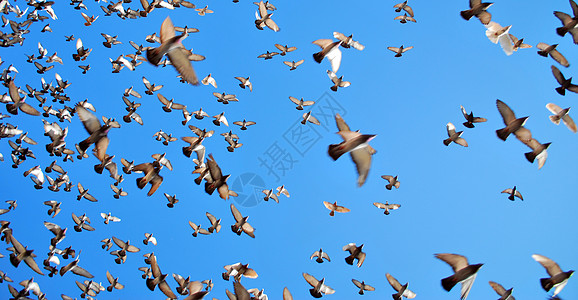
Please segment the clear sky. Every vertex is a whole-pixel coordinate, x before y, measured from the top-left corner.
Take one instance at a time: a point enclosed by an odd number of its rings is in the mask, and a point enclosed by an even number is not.
[[[105,284],[108,269],[126,288],[99,294],[98,299],[165,299],[161,291],[149,291],[140,276],[144,253],[154,252],[163,273],[177,273],[192,280],[214,279],[215,287],[206,298],[226,299],[225,290],[234,286],[221,278],[223,266],[239,262],[248,263],[260,276],[256,279],[242,279],[244,287],[264,289],[271,299],[281,299],[283,287],[288,287],[295,299],[311,299],[302,272],[310,273],[337,291],[329,299],[350,299],[359,297],[351,279],[363,280],[377,289],[363,296],[370,299],[388,299],[393,292],[384,275],[389,272],[423,299],[459,299],[459,286],[447,294],[439,280],[452,274],[451,267],[433,256],[437,253],[464,254],[471,263],[483,263],[468,299],[498,299],[487,281],[498,281],[518,299],[543,299],[549,297],[538,281],[548,273],[530,257],[535,253],[552,258],[565,271],[578,268],[578,236],[575,231],[578,209],[577,136],[564,126],[551,124],[546,104],[552,102],[563,108],[575,105],[578,95],[568,92],[563,98],[554,90],[558,85],[549,68],[555,64],[568,78],[576,74],[577,52],[570,36],[559,37],[554,28],[561,26],[552,11],[572,12],[568,1],[498,1],[489,9],[495,22],[512,26],[510,32],[532,46],[508,56],[485,36],[485,27],[476,19],[465,21],[458,12],[468,8],[468,1],[410,1],[417,23],[401,24],[395,20],[394,1],[359,2],[337,1],[275,1],[274,19],[281,31],[257,30],[254,24],[256,6],[250,1],[195,1],[197,8],[207,5],[215,13],[199,16],[192,8],[156,9],[146,18],[123,20],[116,16],[106,17],[95,1],[84,1],[89,10],[76,11],[63,0],[53,6],[58,18],[32,24],[23,45],[0,50],[4,69],[12,63],[18,70],[14,83],[24,89],[26,84],[40,90],[40,77],[55,84],[55,72],[70,82],[68,107],[87,98],[96,108],[95,116],[115,117],[123,127],[110,130],[108,152],[120,167],[120,157],[136,163],[151,162],[153,153],[165,153],[175,170],[162,169],[163,183],[152,197],[136,187],[137,174],[125,175],[121,186],[129,195],[115,200],[109,186],[114,180],[94,172],[95,157],[72,162],[56,162],[68,172],[72,182],[86,186],[99,202],[76,201],[77,189],[69,193],[34,189],[32,181],[21,174],[36,164],[46,168],[53,160],[43,148],[50,141],[42,132],[42,119],[58,123],[56,118],[35,117],[23,114],[2,120],[28,132],[38,145],[30,147],[37,159],[27,159],[18,169],[11,168],[9,139],[0,140],[0,151],[6,160],[0,164],[0,200],[17,200],[18,208],[0,217],[10,222],[15,237],[37,255],[36,262],[42,266],[52,235],[42,224],[45,220],[69,229],[59,248],[71,247],[80,253],[80,265]],[[182,154],[182,139],[165,146],[151,136],[160,129],[178,138],[195,135],[182,123],[181,111],[164,112],[156,96],[145,95],[141,77],[165,86],[158,92],[193,111],[201,107],[212,116],[224,111],[230,126],[215,127],[210,119],[192,120],[187,123],[216,132],[203,143],[229,178],[228,183],[240,196],[225,201],[194,184],[193,161]],[[128,41],[149,46],[144,37],[158,31],[162,22],[169,15],[176,26],[199,28],[182,43],[207,59],[193,64],[200,80],[211,72],[219,87],[180,84],[174,67],[154,67],[146,61],[132,72],[126,68],[114,75],[108,59],[135,52]],[[353,130],[378,136],[369,143],[377,150],[365,185],[357,188],[355,167],[347,154],[334,163],[327,153],[327,146],[341,141],[333,116],[338,111]],[[530,116],[525,126],[540,143],[552,142],[546,164],[541,170],[523,157],[530,150],[513,136],[503,143],[494,131],[504,126],[495,99],[505,101],[519,117]],[[350,36],[366,46],[364,50],[344,49],[339,75],[352,84],[333,93],[327,73],[329,62],[316,63],[311,55],[320,50],[312,41],[333,36],[334,30]],[[62,293],[78,298],[81,294],[74,282],[86,279],[71,273],[50,278],[36,274],[23,263],[15,269],[8,260],[9,251],[1,249],[0,269],[17,282],[34,277],[49,299],[58,299]],[[100,247],[100,241],[113,235],[142,249],[139,253],[129,253],[125,264],[116,265],[113,256]],[[65,62],[40,76],[24,54],[37,54],[38,42]],[[125,111],[121,94],[131,86],[143,96],[138,111],[145,125],[121,122]],[[255,228],[256,239],[230,232],[232,202]],[[571,64],[568,69],[536,54],[536,43],[556,44]],[[222,231],[214,235],[193,237],[188,221],[210,227],[205,211],[222,219]],[[343,246],[349,243],[363,244],[368,257],[361,268],[345,264]],[[322,125],[299,124],[303,111],[297,111],[289,96],[318,102],[311,109]],[[88,136],[77,116],[70,122],[59,123],[70,130],[66,140],[69,149]],[[442,144],[449,121],[461,130],[470,147]],[[73,34],[93,51],[85,62],[74,62],[75,42],[66,42],[64,36]],[[280,203],[263,201],[261,191],[285,184],[292,197],[280,196]],[[489,120],[470,129],[464,127],[459,105]],[[90,216],[95,232],[74,232],[71,214]],[[267,51],[276,51],[275,43],[297,47],[296,51],[266,61],[256,57]],[[221,133],[230,131],[239,135],[242,146],[230,154]],[[322,201],[336,202],[349,208],[351,212],[330,217]],[[578,299],[578,281],[573,277],[559,296],[564,299]],[[46,199],[62,202],[62,211],[54,219],[47,215]],[[381,175],[399,175],[400,189],[387,191]],[[386,216],[372,202],[401,203],[401,208]],[[516,185],[525,200],[510,202],[501,191]],[[308,257],[321,247],[333,260],[319,265]],[[122,44],[105,49],[101,33],[117,35]],[[218,103],[212,92],[235,94],[240,102]],[[253,92],[241,89],[235,76],[251,77]],[[122,218],[120,223],[102,224],[101,211]],[[244,132],[231,122],[245,119],[258,123]],[[399,59],[387,47],[414,46]],[[176,194],[180,202],[168,209],[163,193]],[[143,245],[144,232],[154,233],[159,245]],[[81,12],[101,17],[86,28]],[[294,61],[306,61],[292,72],[282,61]],[[2,283],[0,298],[9,298],[8,288]],[[40,33],[43,26],[49,23],[53,32]],[[123,6],[141,9],[137,0]],[[84,76],[78,65],[92,66]],[[37,101],[29,98],[25,101],[38,108]],[[168,281],[173,290],[176,285],[170,274]],[[24,7],[24,1],[9,2]],[[5,17],[15,20],[13,12]]]

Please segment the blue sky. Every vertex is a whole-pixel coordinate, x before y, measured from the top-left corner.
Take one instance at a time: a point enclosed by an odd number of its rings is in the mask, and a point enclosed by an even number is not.
[[[490,9],[493,21],[512,26],[511,33],[534,46],[507,56],[485,37],[485,29],[476,18],[466,22],[458,13],[468,7],[467,0],[443,4],[411,2],[418,23],[399,24],[391,1],[361,5],[347,1],[277,2],[273,18],[282,30],[257,30],[254,25],[255,5],[248,1],[197,2],[197,7],[208,5],[215,13],[200,17],[192,9],[156,9],[146,18],[125,21],[115,16],[105,17],[95,1],[87,1],[88,15],[101,15],[93,25],[85,28],[82,15],[64,2],[53,5],[58,19],[33,24],[23,46],[1,49],[2,69],[13,63],[19,71],[14,82],[23,89],[26,83],[39,90],[41,77],[54,82],[55,72],[73,84],[66,90],[73,103],[87,99],[97,108],[96,116],[116,117],[123,127],[110,130],[109,154],[137,163],[150,162],[152,153],[166,153],[175,169],[161,171],[164,181],[153,197],[135,187],[136,174],[127,175],[120,185],[129,195],[116,201],[111,194],[112,178],[94,173],[95,156],[74,163],[58,161],[74,183],[82,183],[99,202],[76,201],[77,189],[70,193],[34,189],[32,181],[21,174],[35,165],[46,167],[53,159],[43,149],[49,139],[42,134],[42,118],[21,114],[2,120],[29,132],[38,145],[30,147],[37,156],[12,169],[7,138],[1,142],[1,200],[17,199],[18,208],[0,217],[11,222],[15,237],[36,254],[41,265],[53,235],[42,225],[45,220],[70,229],[61,246],[82,250],[79,264],[94,275],[96,281],[105,283],[107,269],[127,287],[98,295],[99,299],[165,298],[160,291],[149,292],[138,268],[145,266],[142,255],[154,251],[163,273],[177,273],[192,280],[214,279],[215,288],[206,298],[226,299],[224,289],[232,290],[232,283],[221,280],[223,266],[239,262],[248,263],[260,277],[241,280],[246,288],[264,288],[271,299],[279,299],[286,285],[297,300],[311,298],[302,271],[321,279],[336,290],[331,299],[359,298],[352,277],[377,287],[363,297],[382,300],[394,292],[384,275],[391,272],[401,283],[409,282],[418,299],[458,299],[459,287],[447,294],[439,280],[452,274],[451,267],[434,257],[434,253],[458,253],[466,256],[471,263],[484,263],[468,299],[498,298],[487,282],[493,280],[513,290],[518,299],[547,298],[538,281],[548,273],[530,257],[536,252],[557,261],[564,271],[576,268],[577,236],[572,232],[578,212],[577,192],[576,134],[549,121],[546,103],[553,102],[564,108],[573,105],[577,94],[558,95],[550,67],[557,62],[536,55],[536,43],[556,44],[572,65],[568,68],[559,67],[566,77],[574,76],[577,55],[570,36],[559,37],[554,30],[561,25],[552,11],[572,12],[568,1],[531,2],[523,6],[512,1],[495,3]],[[165,146],[151,137],[160,128],[178,138],[194,134],[181,124],[182,112],[165,113],[156,96],[145,95],[141,77],[165,86],[159,92],[194,111],[201,107],[213,116],[225,111],[231,127],[215,127],[209,119],[191,120],[188,124],[217,131],[203,143],[229,177],[229,185],[242,196],[225,201],[215,195],[209,196],[193,182],[194,163],[180,152],[185,143],[180,140]],[[125,69],[112,75],[109,59],[134,52],[128,41],[146,45],[145,36],[157,31],[168,15],[175,25],[199,28],[182,43],[207,59],[192,63],[200,79],[211,73],[217,80],[218,88],[181,84],[173,67],[155,67],[146,62],[132,72]],[[330,108],[337,109],[352,129],[378,136],[370,143],[377,151],[365,186],[357,188],[355,167],[347,156],[333,162],[327,154],[327,145],[341,141]],[[529,116],[526,126],[541,143],[552,142],[546,164],[540,171],[522,155],[530,149],[511,136],[505,143],[496,137],[495,130],[504,126],[495,104],[497,98],[508,104],[518,117]],[[352,84],[333,93],[326,72],[329,62],[315,63],[311,55],[320,49],[310,42],[322,38],[331,38],[334,30],[350,35],[366,46],[365,50],[344,49],[339,75]],[[63,293],[77,298],[80,293],[74,282],[85,279],[72,274],[51,278],[37,275],[24,265],[14,268],[6,257],[0,260],[0,269],[18,282],[33,277],[51,300]],[[38,41],[52,54],[55,50],[65,63],[40,76],[23,54],[37,53]],[[141,248],[140,253],[129,253],[126,264],[115,265],[113,256],[100,248],[100,240],[115,236]],[[130,85],[143,95],[138,113],[143,117],[144,126],[120,120],[125,113],[121,95]],[[255,187],[270,189],[285,184],[292,197],[281,196],[279,202],[245,202]],[[230,232],[232,202],[256,229],[256,239]],[[319,102],[311,109],[323,125],[300,125],[301,114],[289,100],[289,96]],[[193,238],[188,220],[209,228],[206,211],[223,220],[221,233]],[[260,162],[274,146],[294,162],[271,174]],[[346,253],[340,249],[348,243],[364,244],[367,258],[361,269],[344,263]],[[74,42],[65,42],[64,35],[73,34],[93,50],[86,62],[73,62]],[[443,146],[448,121],[461,130],[470,147]],[[59,123],[69,127],[68,148],[88,137],[76,115],[71,122]],[[473,129],[464,128],[460,105],[489,120]],[[74,232],[71,213],[89,215],[95,232]],[[297,51],[265,61],[256,57],[263,52],[276,50],[274,43],[298,47]],[[242,147],[229,154],[222,133],[231,130],[240,136]],[[322,201],[337,202],[351,209],[348,213],[330,217]],[[46,214],[45,200],[63,201],[61,213],[53,219]],[[525,200],[511,202],[500,191],[517,185]],[[400,189],[387,191],[381,175],[399,175]],[[401,203],[401,208],[386,216],[372,202]],[[322,247],[333,261],[318,265],[308,257]],[[578,296],[578,284],[571,278],[560,298],[572,299]],[[239,101],[223,106],[211,93],[237,94]],[[100,33],[117,35],[122,44],[105,49]],[[234,76],[251,77],[253,92],[240,89]],[[310,142],[289,138],[298,128],[309,130]],[[109,212],[123,220],[119,223],[104,224],[98,213]],[[398,59],[386,47],[415,46]],[[243,132],[231,122],[245,119],[258,122]],[[180,201],[170,210],[162,193],[175,194]],[[144,232],[153,232],[159,245],[143,245]],[[306,62],[292,72],[282,62],[302,59]],[[89,63],[92,68],[85,76],[77,66]],[[53,33],[39,33],[45,23],[50,23]],[[9,296],[6,286],[0,289],[2,299]],[[140,8],[136,1],[124,7]]]

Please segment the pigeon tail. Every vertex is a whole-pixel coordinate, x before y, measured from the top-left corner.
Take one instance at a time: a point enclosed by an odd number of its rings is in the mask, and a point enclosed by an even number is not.
[[[563,87],[557,87],[556,90],[560,95],[565,96],[565,88]]]
[[[501,140],[506,141],[510,133],[507,129],[508,128],[504,128],[502,129],[496,130],[497,135]]]
[[[469,21],[474,15],[473,10],[469,9],[471,10],[465,10],[460,12],[460,14],[464,19]]]
[[[558,27],[560,28],[556,28],[556,30],[557,34],[563,37],[568,33],[568,30],[564,27]]]
[[[334,161],[335,161],[346,152],[345,152],[341,149],[340,144],[331,144],[328,149],[328,153]]]
[[[94,166],[94,170],[99,174],[103,174],[102,173],[104,169],[104,166],[101,164],[96,165]]]
[[[314,60],[318,63],[322,63],[321,62],[324,58],[325,56],[321,53],[323,52],[316,52],[318,53],[314,53],[313,56]]]
[[[345,258],[346,263],[350,265],[353,265],[354,258],[353,256],[349,256]]]
[[[449,292],[457,283],[453,274],[452,276],[450,276],[441,280],[442,287],[447,291]]]
[[[146,181],[144,179],[146,178],[142,177],[141,178],[137,178],[136,180],[137,184],[137,186],[139,189],[143,189],[146,185]]]
[[[158,66],[164,54],[165,53],[161,53],[160,48],[161,47],[157,47],[157,48],[150,49],[146,51],[146,56],[148,61],[152,64],[156,66]]]
[[[146,280],[146,284],[148,288],[152,291],[154,291],[154,290],[156,286],[155,281],[154,283],[154,279],[148,278]]]
[[[541,278],[540,281],[541,285],[546,292],[548,292],[553,286],[552,280],[549,278]]]
[[[322,295],[319,291],[315,291],[315,289],[313,288],[309,290],[311,295],[315,298],[321,298],[322,296]]]
[[[182,150],[183,154],[187,157],[189,158],[191,156],[192,152],[192,151],[191,147],[183,147]]]
[[[81,152],[85,152],[90,146],[91,143],[90,143],[88,138],[79,143],[79,148],[83,151]]]

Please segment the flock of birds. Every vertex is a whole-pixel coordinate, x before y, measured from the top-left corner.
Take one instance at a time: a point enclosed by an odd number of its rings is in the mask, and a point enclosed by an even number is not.
[[[7,139],[12,150],[10,157],[16,170],[29,159],[36,159],[33,146],[39,144],[17,126],[19,113],[35,116],[43,115],[44,133],[51,141],[44,147],[50,156],[55,156],[65,162],[88,159],[91,147],[96,160],[95,172],[101,174],[106,170],[114,181],[110,186],[115,199],[128,195],[120,186],[125,176],[135,172],[143,175],[136,179],[137,188],[142,189],[149,185],[148,196],[154,195],[163,182],[162,169],[173,170],[172,163],[164,153],[152,154],[152,161],[137,163],[121,157],[122,166],[117,165],[115,155],[108,154],[109,130],[121,128],[121,123],[114,118],[98,117],[94,106],[89,101],[74,101],[65,92],[72,83],[55,73],[56,84],[47,83],[43,77],[40,89],[23,82],[25,75],[18,76],[17,61],[3,70],[0,79],[9,92],[0,99],[9,115],[0,114],[0,119],[11,118],[5,123],[0,123],[0,138]],[[34,258],[38,256],[19,241],[18,228],[10,228],[10,221],[0,221],[2,238],[9,246],[11,264],[17,268],[22,261],[39,275],[62,276],[69,272],[85,278],[76,281],[81,298],[94,299],[101,292],[124,288],[121,280],[107,271],[108,288],[98,283],[90,272],[82,267],[79,259],[81,250],[60,247],[67,234],[67,229],[52,222],[44,222],[45,227],[55,236],[50,240],[49,252],[41,269]],[[204,60],[205,56],[194,53],[183,45],[183,40],[199,29],[174,26],[168,16],[160,26],[160,31],[147,37],[150,47],[130,41],[136,52],[110,59],[113,74],[125,69],[134,70],[145,61],[155,66],[172,65],[183,83],[218,86],[211,74],[199,80],[191,62]],[[216,191],[223,200],[238,196],[227,184],[230,175],[226,175],[212,154],[205,155],[206,149],[202,142],[216,132],[188,125],[194,135],[181,138],[188,146],[182,148],[183,155],[189,157],[196,152],[194,174],[199,174],[194,183],[204,186],[205,192],[211,196]],[[27,43],[26,34],[37,28],[35,23],[49,19],[58,20],[51,1],[28,0],[26,10],[7,0],[0,0],[3,24],[13,31],[0,36],[0,47],[14,47]],[[368,144],[377,136],[352,130],[339,114],[334,114],[337,130],[343,141],[328,146],[328,154],[334,161],[349,152],[358,173],[357,185],[363,186],[368,176],[375,150]],[[144,254],[146,266],[140,268],[147,287],[152,291],[157,287],[168,299],[203,299],[213,288],[213,280],[195,281],[173,273],[177,288],[171,288],[166,274],[162,274],[155,253]],[[498,138],[504,141],[512,134],[532,151],[524,154],[529,162],[538,161],[538,169],[545,165],[549,143],[540,143],[525,126],[528,117],[518,117],[504,101],[496,100],[497,108],[506,126],[496,131]],[[335,92],[352,84],[338,75],[342,57],[342,49],[364,50],[365,46],[350,36],[335,31],[332,39],[319,39],[312,42],[321,49],[312,55],[315,62],[329,61],[331,68],[327,73],[332,83],[331,90]],[[45,167],[38,165],[25,171],[23,176],[29,176],[37,189],[46,188],[54,192],[78,190],[77,200],[98,201],[81,182],[73,183],[66,170],[72,165],[61,166],[56,160]],[[460,12],[463,19],[477,18],[486,28],[486,36],[494,43],[499,43],[507,56],[518,50],[532,47],[510,33],[511,26],[503,27],[493,21],[488,10],[492,3],[469,0],[470,9]],[[121,1],[100,6],[105,15],[132,19],[145,17],[156,9],[192,8],[201,16],[214,12],[207,7],[199,8],[185,0],[141,0],[142,9],[133,9],[123,6],[131,1]],[[461,300],[466,299],[482,264],[470,264],[463,255],[445,253],[434,255],[452,267],[454,274],[441,280],[442,287],[448,291],[461,282]],[[228,299],[268,299],[263,289],[246,289],[241,283],[242,277],[257,278],[256,271],[241,262],[224,266],[223,279],[227,281],[233,276],[233,292],[226,290]],[[183,127],[192,119],[212,118],[202,109],[190,112],[186,105],[170,100],[159,92],[164,85],[153,83],[142,76],[146,95],[157,95],[164,112],[181,111]],[[554,289],[553,297],[561,292],[574,271],[564,271],[550,258],[535,253],[533,258],[545,268],[549,276],[539,281],[546,292]],[[131,253],[141,252],[140,248],[116,236],[102,240],[102,248],[110,252],[117,264],[123,264]],[[19,285],[7,285],[13,299],[28,299],[34,294],[39,299],[47,299],[39,284],[32,278],[21,281]],[[276,8],[272,3],[260,1],[257,5],[255,25],[258,30],[269,29],[276,32],[281,30],[272,17]],[[135,122],[143,126],[143,120],[136,110],[142,105],[133,100],[143,98],[136,88],[130,87],[124,91],[123,98],[127,114],[121,118],[126,123]],[[556,32],[561,36],[570,34],[578,45],[578,4],[569,0],[574,16],[561,12],[554,13],[563,24]],[[54,65],[43,65],[42,60],[49,64],[63,62],[56,52],[52,55],[38,42],[38,54],[27,55],[27,62],[35,65],[38,75],[50,72]],[[230,230],[238,235],[245,234],[255,239],[255,230],[235,205],[231,204],[230,209],[235,221]],[[67,144],[68,127],[62,128],[61,121],[73,122],[77,115],[87,133],[87,137],[71,147]],[[575,134],[578,130],[568,110],[549,102],[546,107],[553,114],[549,119],[556,124],[562,122]],[[311,285],[310,294],[316,298],[336,292],[326,282],[307,273],[303,273],[304,280]],[[351,243],[341,248],[350,254],[345,258],[346,264],[362,266],[366,256],[362,246]],[[211,225],[206,229],[190,221],[193,236],[219,233],[222,221],[207,211],[207,217]],[[385,276],[395,292],[393,299],[415,298],[416,294],[389,273]],[[551,57],[562,66],[568,67],[570,62],[552,45],[538,43],[538,55]],[[562,96],[567,91],[578,93],[578,88],[553,64],[552,73],[560,85],[556,90]],[[453,123],[447,123],[447,137],[442,143],[447,146],[454,143],[468,148],[468,143]],[[85,61],[93,49],[85,47],[81,39],[72,35],[65,38],[69,42],[76,40],[76,51],[71,58],[78,63]],[[401,23],[416,22],[413,9],[405,2],[394,5],[395,11],[404,13],[394,19]],[[78,216],[73,213],[74,231],[95,231],[87,214]],[[293,46],[274,44],[279,52],[266,52],[257,57],[265,60],[288,55],[297,48]],[[263,191],[265,201],[272,199],[278,203],[281,195],[289,197],[289,190],[284,185]],[[242,146],[239,136],[230,131],[223,133],[229,153]],[[488,120],[470,113],[462,106],[465,127],[471,128]],[[490,280],[490,285],[503,300],[514,300],[513,289],[507,289]],[[179,139],[161,129],[152,136],[166,146]],[[331,216],[351,211],[343,205],[323,201]],[[48,215],[55,218],[61,210],[62,201],[43,201],[48,208]],[[224,104],[239,101],[235,95],[214,92],[217,101]],[[104,47],[110,48],[122,43],[117,37],[102,33]],[[302,114],[304,126],[320,125],[319,120],[310,111]],[[402,205],[374,202],[374,206],[383,210],[387,216]],[[401,187],[396,175],[383,175],[388,190]],[[376,288],[362,281],[351,279],[361,295]],[[332,260],[321,248],[309,257],[319,263]],[[250,77],[236,76],[240,88],[254,91]],[[315,103],[290,96],[298,111]],[[214,126],[229,125],[223,112],[212,117]],[[513,201],[515,197],[524,200],[515,186],[502,191]],[[85,26],[90,26],[100,18],[81,12]],[[257,122],[240,120],[232,123],[245,131]],[[282,62],[293,71],[304,63],[302,59]],[[387,47],[398,57],[414,47]],[[169,209],[179,202],[176,196],[164,193]],[[122,221],[109,213],[100,213],[105,223]],[[89,10],[82,0],[70,0],[76,10]],[[145,233],[144,245],[158,244],[152,233]],[[6,214],[17,207],[17,201],[8,200],[9,208],[0,210],[0,214]],[[282,294],[283,300],[294,299],[286,287]],[[12,280],[5,271],[0,273],[0,282]],[[90,71],[90,65],[78,65],[84,75]],[[39,102],[40,111],[32,106],[33,99]],[[51,32],[50,25],[45,25],[40,31]],[[62,259],[71,261],[59,268]],[[73,299],[62,293],[62,299]]]

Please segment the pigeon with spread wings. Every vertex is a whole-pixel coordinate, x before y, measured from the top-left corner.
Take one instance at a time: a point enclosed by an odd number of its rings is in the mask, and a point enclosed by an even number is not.
[[[182,41],[188,36],[188,32],[184,32],[182,35],[176,36],[175,33],[175,28],[170,18],[168,17],[162,22],[160,33],[161,44],[159,47],[147,50],[146,55],[149,62],[154,65],[158,66],[162,58],[166,53],[171,63],[182,77],[186,81],[194,85],[198,85],[199,81],[190,61],[189,56],[190,52],[182,46]]]
[[[558,105],[551,103],[547,103],[546,107],[550,112],[554,114],[554,115],[549,116],[549,118],[554,124],[559,125],[561,120],[572,132],[576,133],[578,130],[578,128],[573,120],[568,114],[568,113],[570,109],[569,107],[564,109],[560,108]]]
[[[156,256],[153,253],[149,259],[153,278],[147,278],[146,283],[147,287],[153,292],[157,285],[161,291],[170,299],[177,299],[176,295],[174,294],[166,281],[167,274],[162,274],[158,264]]]
[[[540,281],[541,285],[545,291],[549,292],[552,288],[556,288],[553,295],[554,297],[561,292],[567,283],[568,279],[574,274],[574,270],[563,272],[559,265],[555,262],[547,257],[541,255],[535,254],[531,257],[541,264],[546,270],[551,278],[541,278]]]
[[[482,24],[487,25],[491,20],[491,14],[486,10],[494,3],[484,3],[480,0],[470,0],[469,3],[470,9],[466,10],[460,12],[460,15],[466,20],[470,20],[474,15],[478,18]]]
[[[388,273],[386,273],[386,277],[389,283],[398,293],[394,294],[392,294],[393,299],[396,300],[402,300],[404,296],[405,298],[412,299],[416,297],[416,294],[412,291],[408,289],[409,282],[403,285],[400,284],[398,280]]]
[[[323,49],[321,51],[313,54],[313,57],[316,62],[319,63],[325,58],[326,58],[330,61],[333,73],[336,73],[339,69],[342,57],[342,53],[338,46],[343,42],[341,40],[337,41],[334,41],[330,39],[319,39],[312,42]]]
[[[111,127],[108,122],[102,125],[96,116],[81,105],[76,105],[76,111],[86,131],[91,135],[87,138],[79,143],[79,147],[82,152],[86,151],[90,145],[95,144],[96,156],[101,162],[104,161],[106,155],[106,151],[109,144],[109,139],[107,135]]]
[[[555,89],[560,95],[565,96],[566,89],[567,90],[576,93],[578,93],[578,85],[573,84],[572,82],[572,78],[565,78],[565,77],[559,69],[553,65],[551,66],[552,72],[555,78],[560,85],[560,86]]]
[[[367,143],[377,135],[363,135],[360,133],[351,131],[349,127],[340,115],[336,113],[335,117],[336,123],[339,130],[338,134],[340,134],[344,140],[341,144],[333,144],[329,146],[328,151],[333,160],[337,160],[342,155],[349,152],[356,166],[358,174],[359,174],[357,183],[360,188],[365,183],[371,164],[372,155],[376,153],[375,149],[374,149]]]
[[[276,32],[277,32],[281,29],[278,26],[271,18],[273,14],[268,12],[268,8],[266,4],[262,1],[256,4],[258,5],[258,9],[256,12],[256,17],[255,24],[258,30],[263,30],[265,26],[272,30]]]
[[[230,196],[236,197],[237,193],[229,189],[229,188],[226,182],[230,175],[223,175],[221,169],[214,159],[212,154],[209,154],[209,158],[207,160],[207,165],[211,176],[206,178],[207,182],[205,184],[205,191],[211,196],[215,190],[218,190],[220,197],[225,200],[228,200]]]
[[[563,26],[556,29],[557,34],[561,36],[565,36],[567,32],[572,35],[574,43],[578,45],[578,6],[573,0],[569,0],[571,5],[574,17],[572,17],[564,12],[556,11],[555,10],[554,15],[561,21]]]
[[[456,284],[460,283],[462,284],[461,293],[461,300],[465,300],[467,298],[479,270],[483,264],[478,264],[470,265],[466,257],[456,254],[444,253],[434,255],[439,259],[445,262],[451,266],[455,274],[441,280],[441,283],[444,289],[449,292]]]
[[[466,110],[463,106],[460,106],[461,110],[463,115],[466,120],[467,121],[463,123],[464,126],[468,128],[475,128],[474,123],[480,123],[485,122],[488,120],[486,118],[480,117],[474,117],[473,112],[471,112],[468,114]]]
[[[328,286],[324,284],[325,280],[325,278],[320,279],[322,280],[317,280],[316,278],[311,275],[307,273],[302,274],[307,283],[314,287],[310,289],[310,293],[313,297],[317,298],[321,298],[323,294],[327,294],[327,295],[335,293],[335,290]]]
[[[232,213],[234,217],[236,222],[235,224],[231,226],[232,231],[236,233],[237,235],[241,235],[242,232],[244,232],[248,235],[253,238],[255,238],[255,234],[254,233],[255,229],[247,222],[248,216],[243,217],[241,213],[238,210],[232,203],[230,207]]]

